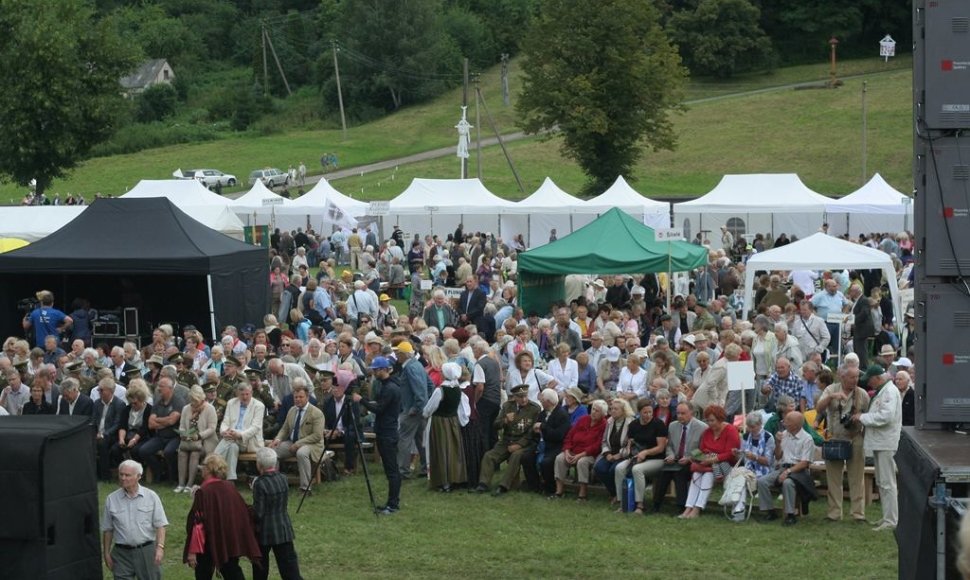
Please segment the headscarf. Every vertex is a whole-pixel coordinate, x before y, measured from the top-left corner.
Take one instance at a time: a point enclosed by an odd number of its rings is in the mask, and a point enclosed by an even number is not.
[[[442,386],[456,387],[459,386],[458,380],[460,380],[462,368],[459,364],[452,362],[448,362],[443,365],[441,371],[445,379],[442,384]]]

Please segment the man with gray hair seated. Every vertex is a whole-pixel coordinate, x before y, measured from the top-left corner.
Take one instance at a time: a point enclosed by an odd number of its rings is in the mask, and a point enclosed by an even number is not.
[[[137,578],[141,580],[159,580],[161,576],[161,565],[164,555],[167,520],[162,504],[157,494],[139,483],[143,473],[142,465],[132,460],[125,460],[119,465],[118,472],[120,488],[108,495],[105,501],[101,523],[103,556],[106,567],[113,572],[115,578]]]
[[[275,450],[279,458],[284,459],[295,455],[298,465],[301,491],[307,491],[311,486],[311,467],[313,463],[318,463],[324,450],[324,435],[325,421],[323,412],[319,407],[309,404],[309,390],[306,382],[296,379],[293,385],[293,405],[286,414],[285,419],[276,437],[269,443],[269,447]]]
[[[266,413],[265,407],[261,401],[253,398],[253,388],[248,384],[242,384],[237,387],[236,397],[227,402],[226,410],[219,430],[220,440],[213,453],[223,456],[229,466],[227,480],[233,481],[237,479],[236,468],[239,452],[255,452],[264,445],[262,432],[263,426],[263,419]]]
[[[262,556],[259,562],[253,562],[253,580],[266,580],[269,572],[269,551],[274,552],[280,577],[284,580],[297,580],[301,578],[298,559],[294,546],[295,533],[287,511],[288,495],[288,484],[286,476],[279,472],[277,454],[274,450],[263,447],[256,451],[256,462],[259,475],[252,485],[253,499],[253,506],[256,534]]]

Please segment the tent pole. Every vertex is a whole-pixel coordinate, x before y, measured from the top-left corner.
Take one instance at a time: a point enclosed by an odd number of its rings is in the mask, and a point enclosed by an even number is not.
[[[668,314],[671,310],[671,295],[673,286],[672,281],[672,250],[671,246],[672,242],[668,241],[667,243],[668,255],[668,265],[667,272],[668,274],[666,294],[666,307]]]
[[[214,309],[211,274],[207,274],[206,278],[208,291],[208,302],[212,335],[211,336],[214,341],[217,337],[216,324]]]
[[[526,239],[528,240],[526,243],[526,247],[532,246],[531,245],[531,214],[527,214],[527,232]]]

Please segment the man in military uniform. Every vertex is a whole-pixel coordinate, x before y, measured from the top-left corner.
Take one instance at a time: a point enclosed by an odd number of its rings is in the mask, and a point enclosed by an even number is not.
[[[215,384],[207,383],[203,388],[206,397],[206,401],[213,406],[217,414],[217,424],[221,424],[224,414],[226,406],[226,401],[218,397],[217,391],[217,387]]]
[[[79,391],[85,394],[89,395],[93,387],[96,383],[96,379],[83,373],[85,364],[81,361],[75,361],[64,366],[66,374],[66,378],[73,378],[79,381]]]
[[[218,387],[218,397],[227,401],[235,396],[236,388],[247,381],[241,375],[240,370],[243,365],[233,354],[226,357],[224,367],[224,374]]]
[[[194,363],[193,357],[186,355],[179,355],[173,358],[172,363],[176,365],[177,373],[177,383],[185,386],[191,388],[199,383],[197,375],[191,370]]]
[[[271,439],[279,429],[276,419],[280,402],[274,399],[268,384],[263,379],[263,373],[256,369],[246,368],[245,373],[253,392],[253,396],[265,405],[266,413],[263,423],[263,433],[264,439]]]
[[[493,494],[497,496],[507,493],[520,468],[520,463],[524,452],[534,447],[536,443],[533,428],[538,419],[541,409],[539,405],[528,400],[529,386],[523,384],[512,388],[512,398],[503,405],[494,424],[495,430],[503,429],[503,435],[494,448],[486,453],[482,461],[479,485],[471,491],[478,493],[484,493],[488,491],[494,472],[502,462],[508,461],[507,468],[498,487]]]

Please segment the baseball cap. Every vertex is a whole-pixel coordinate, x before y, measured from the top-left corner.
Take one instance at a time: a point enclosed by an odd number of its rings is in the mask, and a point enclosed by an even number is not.
[[[389,359],[383,356],[379,356],[374,358],[369,368],[374,370],[378,369],[389,369],[393,366]]]

